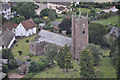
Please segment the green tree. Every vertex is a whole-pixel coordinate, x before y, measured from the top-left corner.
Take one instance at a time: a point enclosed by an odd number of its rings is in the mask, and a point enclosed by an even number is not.
[[[29,69],[30,72],[38,72],[39,71],[39,67],[37,63],[34,61],[33,60],[30,64]]]
[[[94,66],[94,61],[92,53],[88,50],[86,49],[82,50],[82,51],[80,55],[80,65],[79,63],[80,67],[80,74],[82,78],[93,78],[95,76],[94,73],[94,69],[95,71]]]
[[[52,21],[56,19],[57,18],[57,14],[55,10],[46,8],[47,9],[43,9],[40,13],[40,17],[44,18],[46,16]]]
[[[2,70],[3,73],[8,73],[9,70],[8,65],[3,63]]]
[[[101,45],[102,47],[106,47],[106,43],[104,39],[104,37],[108,32],[107,28],[103,25],[98,23],[90,23],[89,26],[89,42],[92,43],[96,44],[97,45]]]
[[[46,48],[46,54],[48,61],[53,62],[54,58],[55,59],[58,52],[58,47],[57,46],[53,44],[49,44]]]
[[[65,68],[67,73],[69,69],[73,69],[72,56],[72,54],[71,54],[69,46],[66,45],[62,48],[61,48],[58,54],[57,59],[57,63],[59,67],[60,68],[64,70]]]
[[[45,67],[45,63],[44,62],[40,60],[38,63],[39,69],[39,71],[42,71]]]
[[[88,44],[90,45],[86,46],[86,49],[90,50],[90,51],[93,55],[95,65],[98,65],[100,60],[99,53],[100,55],[100,46],[92,44]]]
[[[35,8],[36,7],[34,3],[30,2],[22,2],[17,4],[15,9],[16,9],[17,14],[19,14],[23,16],[27,19],[31,18],[29,17],[34,17],[36,15]]]
[[[2,52],[2,58],[5,59],[14,59],[14,57],[11,50],[9,49],[3,49]]]
[[[15,59],[11,59],[11,61],[10,59],[8,65],[9,69],[14,69],[18,67],[18,65]]]
[[[68,17],[64,18],[60,24],[59,25],[60,30],[63,31],[61,30],[66,30],[68,35],[69,34],[71,33],[71,18],[66,18]]]

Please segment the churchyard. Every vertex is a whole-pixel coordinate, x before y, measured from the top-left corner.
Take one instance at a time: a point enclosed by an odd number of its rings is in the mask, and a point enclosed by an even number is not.
[[[13,11],[17,11],[20,15],[19,17],[15,15],[15,18],[6,20],[3,18],[6,22],[21,23],[25,28],[27,34],[23,36],[23,34],[16,36],[17,33],[15,33],[15,36],[18,37],[18,41],[14,43],[13,47],[9,49],[3,49],[3,58],[5,59],[9,59],[9,65],[5,64],[3,65],[4,67],[3,71],[8,74],[7,77],[12,78],[16,76],[14,75],[18,75],[21,78],[75,78],[117,78],[117,65],[118,57],[117,59],[118,54],[117,47],[117,39],[118,39],[120,35],[119,35],[117,30],[119,30],[120,26],[118,22],[118,17],[120,17],[117,13],[117,12],[112,11],[113,9],[117,10],[114,6],[117,4],[113,3],[103,3],[105,4],[97,3],[85,3],[85,2],[77,4],[78,3],[69,3],[65,4],[63,3],[59,3],[63,6],[59,6],[58,3],[40,3],[43,5],[41,6],[35,5],[31,2],[32,3],[18,3],[13,7]],[[110,9],[111,9],[108,13],[103,11],[102,10],[107,7],[108,7],[111,6]],[[37,16],[35,13],[35,6],[38,12],[40,6],[42,10]],[[52,5],[54,8],[54,4],[56,4],[58,7],[51,9]],[[63,5],[68,6],[65,9]],[[22,8],[26,9],[24,13]],[[46,24],[43,26],[39,25],[41,24]],[[29,25],[32,28],[30,29],[29,30]],[[31,30],[35,30],[35,35],[34,32]],[[26,26],[24,22],[25,22],[26,19]],[[74,4],[72,5],[70,7],[70,4]],[[32,10],[27,10],[28,8]],[[25,5],[29,5],[30,6],[25,6]],[[30,25],[30,23],[34,23],[32,24]]]

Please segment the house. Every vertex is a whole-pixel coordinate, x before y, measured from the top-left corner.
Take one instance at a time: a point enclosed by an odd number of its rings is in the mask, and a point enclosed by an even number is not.
[[[118,11],[119,10],[114,7],[116,6],[109,6],[104,8],[100,11],[104,11],[106,13],[113,12],[114,13]]]
[[[54,29],[59,29],[59,24],[63,21],[55,21],[51,23],[51,27],[54,27]]]
[[[4,31],[4,29],[0,35],[1,40],[2,39],[0,42],[0,50],[3,48],[11,48],[11,47],[15,40],[15,34],[11,31]]]
[[[47,4],[48,8],[56,10],[56,13],[60,14],[64,11],[71,11],[71,9],[69,9],[69,8],[71,4],[70,2],[48,2]]]
[[[4,18],[9,19],[11,18],[11,8],[10,4],[6,3],[2,3],[2,11],[1,9],[0,14],[4,14]]]
[[[40,33],[39,33],[37,38],[36,38],[32,41],[30,41],[30,53],[35,55],[44,54],[45,52],[45,47],[49,44],[54,44],[58,46],[58,47],[62,47],[66,45],[65,44],[69,46],[71,46],[71,41],[72,43],[71,38],[60,35],[55,33],[44,30],[41,30]]]
[[[15,30],[18,25],[19,24],[17,24],[10,22],[5,23],[7,22],[5,22],[2,26],[3,31],[4,30],[8,30],[13,32],[14,34],[15,32]]]
[[[32,19],[28,19],[30,20],[26,20],[22,22],[16,27],[15,32],[15,36],[20,36],[20,37],[24,36],[27,37],[31,35],[36,34],[36,28],[37,26]]]

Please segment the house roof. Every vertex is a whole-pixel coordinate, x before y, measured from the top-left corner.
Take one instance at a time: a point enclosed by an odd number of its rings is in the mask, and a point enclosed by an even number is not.
[[[49,2],[51,3],[60,5],[69,6],[72,4],[69,2]]]
[[[60,35],[55,33],[44,30],[41,30],[39,34],[40,38],[39,37],[38,42],[46,41],[44,42],[46,42],[55,44],[59,46],[63,46],[62,47],[66,44],[69,46],[71,46],[71,38]]]
[[[5,3],[6,4],[2,3],[2,10],[9,9],[11,6],[9,4]]]
[[[114,6],[109,6],[107,7],[101,9],[103,10],[110,9],[116,7]]]
[[[4,24],[3,23],[2,29],[4,30],[8,30],[6,29],[11,30],[12,30],[12,29],[17,27],[18,24],[13,23],[9,22],[8,22]]]
[[[37,26],[32,19],[28,19],[30,20],[26,20],[22,22],[21,23],[25,29],[29,29],[33,28]]]
[[[63,6],[59,6],[61,7],[59,7],[55,8],[61,11],[65,9]]]
[[[50,24],[53,26],[57,26],[63,21],[55,21]]]
[[[0,35],[0,37],[2,40],[0,43],[1,44],[5,46],[6,47],[7,47],[15,35],[12,31],[2,31],[2,35]]]

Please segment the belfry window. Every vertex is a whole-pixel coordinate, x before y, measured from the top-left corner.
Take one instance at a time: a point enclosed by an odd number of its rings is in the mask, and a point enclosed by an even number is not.
[[[82,34],[85,34],[85,31],[82,31]]]

